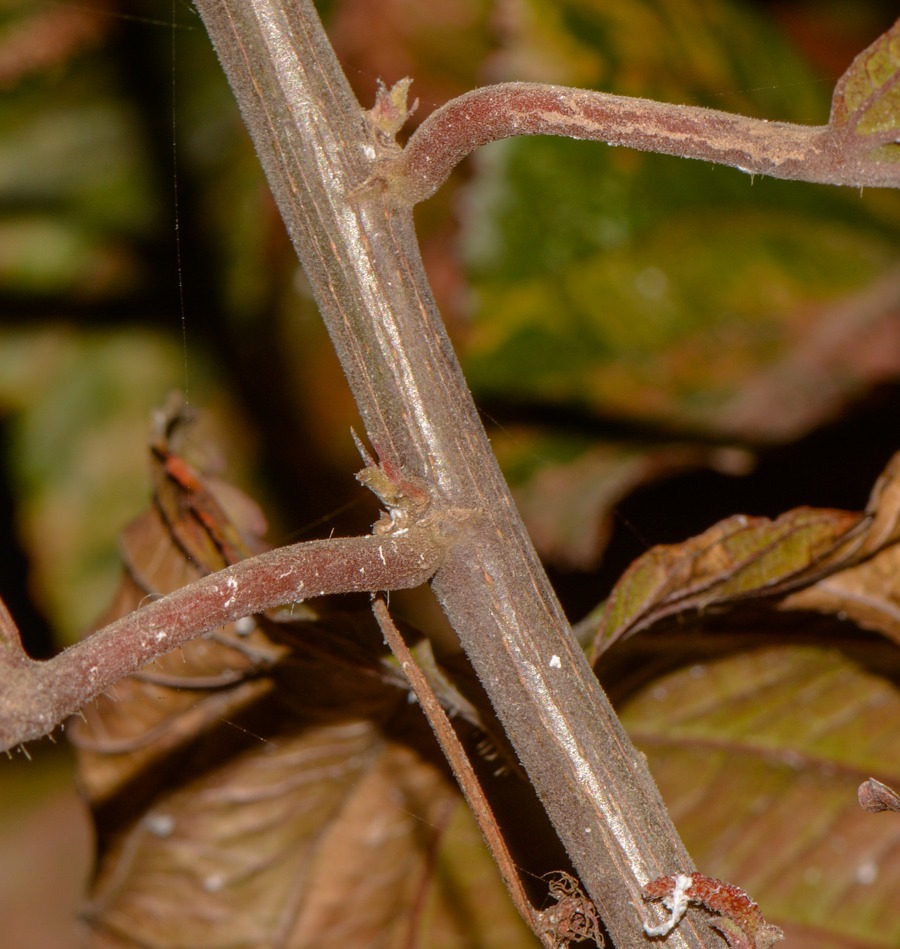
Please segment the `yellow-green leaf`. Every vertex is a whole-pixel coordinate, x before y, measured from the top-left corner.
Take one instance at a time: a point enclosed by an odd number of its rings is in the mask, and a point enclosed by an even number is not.
[[[857,134],[864,135],[900,133],[900,28],[900,19],[893,27],[881,36],[855,58],[836,86],[832,105],[831,124],[837,126],[851,125]]]
[[[621,717],[633,740],[646,754],[671,816],[701,872],[740,885],[757,901],[767,920],[785,930],[786,944],[811,949],[857,946],[893,949],[900,939],[900,917],[898,896],[900,820],[895,814],[868,814],[859,807],[856,788],[872,774],[895,786],[900,782],[900,693],[896,687],[897,649],[885,644],[879,649],[870,644],[859,651],[860,664],[834,648],[776,647],[696,664],[653,682],[624,706]]]
[[[865,514],[826,509],[797,508],[774,520],[734,515],[682,544],[657,546],[633,563],[617,583],[600,614],[593,649],[596,658],[618,640],[648,626],[663,617],[752,597],[770,597],[811,585],[822,578],[855,565],[884,549],[890,550],[900,537],[898,502],[900,495],[900,455],[894,457],[873,489],[871,501]]]

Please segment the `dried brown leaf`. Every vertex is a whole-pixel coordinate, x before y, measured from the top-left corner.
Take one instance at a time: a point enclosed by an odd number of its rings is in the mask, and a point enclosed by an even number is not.
[[[896,455],[875,486],[868,510],[872,519],[861,544],[848,566],[785,598],[780,608],[787,610],[814,610],[850,619],[862,627],[881,632],[900,644],[900,547],[897,543],[900,514],[900,464]]]
[[[900,694],[897,687],[898,651],[888,643],[856,644],[852,660],[843,650],[792,646],[770,647],[694,664],[650,683],[624,706],[621,717],[632,738],[646,754],[674,822],[702,873],[742,886],[757,900],[766,920],[786,930],[786,945],[892,948],[900,937],[900,823],[866,814],[857,803],[857,785],[874,772],[895,785],[900,774]],[[668,638],[676,640],[688,633],[674,630]],[[653,648],[647,637],[645,651]]]
[[[450,818],[456,795],[439,771],[409,750],[383,740],[376,722],[366,718],[349,718],[337,707],[321,722],[293,720],[291,728],[253,744],[214,770],[155,797],[151,808],[113,843],[104,856],[88,912],[95,947],[191,945],[214,947],[401,945],[406,939],[411,908],[427,893],[437,840]],[[305,674],[318,678],[322,670],[310,667]],[[311,685],[302,674],[296,685]]]
[[[861,565],[843,570],[785,598],[780,608],[787,610],[812,610],[836,615],[843,619],[851,619],[859,626],[885,634],[900,644],[900,547],[894,544]]]
[[[287,653],[287,648],[272,642],[251,618],[193,642],[117,684],[115,691],[83,710],[83,721],[75,720],[69,736],[80,752],[80,781],[96,807],[143,775],[147,769],[212,725],[255,702],[271,690],[272,684],[258,675]],[[146,598],[168,593],[241,558],[248,550],[238,531],[210,493],[200,476],[169,450],[165,436],[156,435],[153,454],[157,507],[134,521],[123,533],[122,548],[128,571],[113,605],[100,622],[101,626],[135,610]]]
[[[878,557],[895,558],[895,545],[900,536],[900,454],[893,458],[875,486],[866,512],[861,514],[825,509],[797,508],[774,520],[735,515],[682,544],[656,547],[632,564],[613,590],[602,611],[594,641],[594,660],[615,642],[653,624],[664,617],[692,610],[701,611],[750,598],[773,597],[822,582],[817,594],[806,590],[785,601],[787,608],[817,609],[831,595],[831,583],[851,575],[850,569],[864,561],[858,569],[867,577],[875,570]]]

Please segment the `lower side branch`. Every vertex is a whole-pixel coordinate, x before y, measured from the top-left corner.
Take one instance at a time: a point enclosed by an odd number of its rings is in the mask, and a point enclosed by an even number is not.
[[[24,651],[16,628],[4,606],[0,611],[0,751],[47,734],[119,680],[176,647],[235,620],[276,607],[327,594],[405,589],[427,582],[439,565],[444,551],[440,532],[422,527],[412,527],[401,533],[314,541],[281,548],[239,562],[161,598],[111,624],[44,663],[31,660]]]

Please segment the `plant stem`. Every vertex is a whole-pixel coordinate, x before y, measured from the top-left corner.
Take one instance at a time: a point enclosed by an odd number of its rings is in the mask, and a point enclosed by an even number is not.
[[[0,751],[42,736],[125,676],[176,647],[239,618],[289,603],[331,593],[362,592],[416,587],[431,577],[443,553],[438,531],[422,527],[399,534],[313,541],[280,548],[235,564],[161,598],[111,624],[49,660],[36,663],[24,653],[18,633],[6,609],[0,603]]]
[[[386,163],[377,175],[400,202],[414,204],[432,195],[448,177],[452,168],[477,147],[499,139],[528,135],[557,135],[729,165],[748,173],[795,180],[858,187],[900,186],[900,163],[867,158],[876,143],[832,126],[808,126],[762,120],[705,108],[677,105],[586,90],[531,83],[505,83],[472,90],[434,111],[418,128],[399,157]]]
[[[432,584],[558,832],[619,949],[644,949],[642,886],[660,875],[692,871],[693,865],[669,819],[644,760],[629,741],[578,647],[512,502],[439,317],[421,265],[411,214],[378,189],[360,188],[388,156],[351,92],[309,0],[196,0],[225,69],[358,404],[367,432],[385,464],[428,490],[432,511],[448,513],[460,528]],[[713,948],[718,936],[685,920],[669,945]]]

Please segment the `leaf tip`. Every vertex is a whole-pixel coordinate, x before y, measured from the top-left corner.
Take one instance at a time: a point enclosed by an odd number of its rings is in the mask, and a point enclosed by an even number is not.
[[[872,813],[884,811],[900,811],[900,796],[890,787],[873,778],[869,779],[861,784],[858,790],[858,799],[861,807],[865,810]]]

